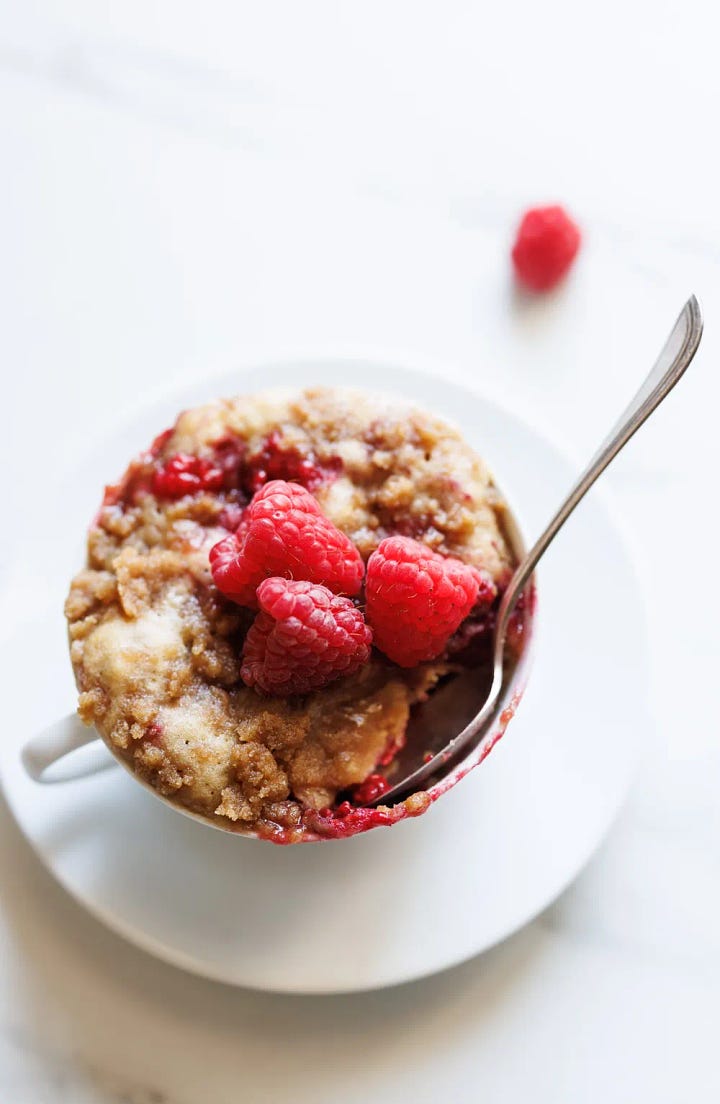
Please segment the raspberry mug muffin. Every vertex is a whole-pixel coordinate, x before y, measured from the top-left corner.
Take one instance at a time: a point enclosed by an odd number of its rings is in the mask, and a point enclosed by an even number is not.
[[[72,663],[79,692],[79,712],[130,770],[173,804],[220,827],[280,843],[341,837],[422,813],[446,786],[415,794],[393,807],[361,808],[392,784],[394,758],[403,746],[412,711],[463,671],[487,665],[495,610],[515,564],[506,506],[484,464],[453,427],[409,405],[342,388],[237,396],[182,413],[107,491],[88,533],[87,566],[73,579],[66,605]],[[516,658],[524,648],[524,613],[520,608],[507,644]]]

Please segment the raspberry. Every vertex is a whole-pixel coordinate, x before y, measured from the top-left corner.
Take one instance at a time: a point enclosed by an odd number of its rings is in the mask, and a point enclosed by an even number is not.
[[[351,796],[352,802],[356,805],[365,805],[375,800],[384,794],[391,788],[390,784],[384,776],[378,772],[373,772],[363,782],[353,788],[351,792]]]
[[[512,253],[512,259],[518,280],[532,291],[545,291],[551,289],[566,275],[579,249],[581,238],[579,229],[561,206],[549,206],[530,209],[525,214],[520,224]]]
[[[212,443],[212,460],[214,466],[223,472],[223,486],[226,491],[241,491],[242,476],[244,471],[244,461],[246,446],[242,440],[230,434],[228,434]],[[248,501],[243,492],[243,501]]]
[[[154,472],[152,484],[153,493],[160,498],[174,499],[201,491],[218,491],[224,486],[224,474],[221,468],[208,459],[184,453],[177,453],[171,457],[158,469]]]
[[[411,538],[397,536],[384,539],[368,561],[366,583],[366,614],[373,631],[376,646],[401,667],[412,667],[435,658],[442,652],[449,638],[473,608],[484,580],[480,572],[452,557],[443,557]]]
[[[261,448],[247,459],[245,481],[249,493],[255,493],[266,483],[271,480],[282,479],[299,483],[311,491],[315,489],[324,482],[336,478],[342,466],[341,458],[335,457],[320,463],[312,451],[301,452],[297,447],[285,445],[279,431],[273,431],[266,439]]]
[[[162,462],[152,474],[152,491],[158,498],[173,499],[201,491],[219,492],[224,490],[236,492],[235,497],[240,494],[239,484],[244,454],[244,444],[236,439],[229,436],[216,441],[212,446],[211,456],[202,457],[182,452],[178,452]],[[157,457],[172,431],[166,431],[153,442],[151,457]]]
[[[264,580],[256,590],[260,609],[245,639],[241,676],[247,685],[269,694],[280,695],[304,694],[321,688],[338,677],[352,673],[368,660],[372,635],[360,612],[349,599],[334,594],[325,587],[311,582],[273,577]]]
[[[238,530],[215,545],[210,552],[210,563],[214,581],[221,592],[241,605],[256,607],[255,591],[262,580],[270,576],[283,576],[325,585],[332,591],[353,596],[360,591],[364,569],[363,561],[353,543],[323,515],[317,502],[310,493],[299,485],[277,480],[268,483],[254,496],[244,513]]]

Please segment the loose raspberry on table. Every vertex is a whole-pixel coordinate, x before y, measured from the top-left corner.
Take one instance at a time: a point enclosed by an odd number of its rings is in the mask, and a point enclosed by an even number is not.
[[[512,258],[516,275],[519,281],[534,292],[550,290],[565,276],[572,264],[580,246],[581,236],[579,228],[561,206],[548,206],[530,209],[525,214],[520,224],[512,251]]]
[[[268,483],[256,493],[244,513],[238,529],[210,549],[210,566],[215,584],[223,594],[242,605],[257,607],[255,591],[263,579],[272,576],[300,579],[324,585],[334,592],[354,596],[360,591],[364,570],[362,558],[353,544],[322,512],[318,503],[308,491],[296,484],[276,480]]]
[[[368,660],[372,634],[361,613],[349,599],[332,593],[327,587],[307,581],[272,577],[264,580],[256,590],[260,610],[248,632],[244,643],[241,676],[246,685],[271,695],[305,694],[323,687],[340,676],[351,674]]]
[[[366,581],[366,615],[374,633],[374,643],[389,658],[402,667],[412,667],[435,658],[441,654],[448,640],[475,605],[481,585],[485,586],[485,579],[478,570],[452,557],[443,557],[419,542],[407,537],[391,537],[383,540],[368,561]]]

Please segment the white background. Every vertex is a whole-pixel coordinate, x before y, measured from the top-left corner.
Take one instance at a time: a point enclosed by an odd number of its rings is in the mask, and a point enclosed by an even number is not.
[[[720,755],[718,751],[717,442],[720,215],[717,144],[717,16],[712,3],[490,4],[475,2],[227,2],[0,2],[0,337],[4,386],[2,571],[6,581],[54,478],[149,392],[212,374],[254,354],[373,349],[440,363],[533,420],[573,452],[588,453],[639,380],[690,290],[701,296],[708,326],[701,354],[682,385],[608,476],[642,570],[651,632],[654,736],[626,810],[588,870],[552,909],[496,951],[442,976],[384,993],[338,998],[280,998],[240,992],[187,977],[132,950],[88,918],[51,882],[0,808],[0,1099],[11,1104],[197,1104],[201,1101],[437,1101],[706,1102],[720,1096],[716,1030],[720,1009]],[[544,302],[528,303],[513,294],[507,269],[508,242],[522,206],[559,199],[584,223],[587,245],[569,284]],[[514,340],[509,364],[492,359],[496,334]]]

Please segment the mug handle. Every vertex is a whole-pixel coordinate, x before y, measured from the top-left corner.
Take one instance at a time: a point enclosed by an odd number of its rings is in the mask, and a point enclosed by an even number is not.
[[[70,781],[92,775],[115,764],[115,760],[92,762],[79,765],[76,771],[64,773],[60,778],[48,778],[45,773],[56,763],[75,750],[99,739],[96,729],[83,723],[76,712],[62,718],[38,733],[25,744],[21,753],[21,761],[28,775],[36,782],[47,783]]]

